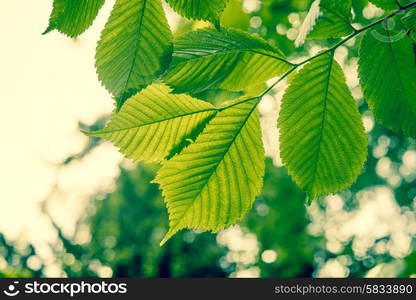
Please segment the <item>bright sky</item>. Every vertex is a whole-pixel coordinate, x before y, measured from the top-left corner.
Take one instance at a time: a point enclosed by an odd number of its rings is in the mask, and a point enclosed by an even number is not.
[[[42,36],[42,32],[46,28],[52,1],[14,0],[0,3],[0,19],[3,24],[0,28],[1,43],[0,62],[1,108],[0,112],[1,144],[0,157],[1,199],[3,204],[0,213],[0,232],[5,232],[9,238],[23,237],[40,245],[53,237],[50,225],[40,212],[39,202],[47,193],[56,178],[56,171],[52,164],[60,162],[64,157],[81,149],[87,140],[77,129],[78,120],[90,123],[102,114],[110,112],[112,108],[112,99],[98,81],[95,73],[93,56],[96,42],[113,2],[109,0],[94,25],[88,32],[75,41],[55,32]],[[57,222],[69,232],[76,216],[83,208],[79,204],[80,195],[85,195],[92,191],[99,185],[109,184],[111,178],[117,174],[117,165],[121,156],[109,145],[97,149],[96,153],[84,163],[65,170],[61,175],[65,183],[64,190],[69,193],[70,197],[62,199],[51,208]]]

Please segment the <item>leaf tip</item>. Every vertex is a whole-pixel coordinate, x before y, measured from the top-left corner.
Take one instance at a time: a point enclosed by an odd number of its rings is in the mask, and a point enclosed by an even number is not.
[[[160,247],[161,247],[172,237],[176,234],[177,230],[175,229],[169,229],[169,230],[164,237],[160,243]]]
[[[219,19],[215,19],[211,21],[214,26],[215,27],[217,31],[221,31],[222,28],[221,27],[220,19],[218,18]]]
[[[312,195],[308,195],[306,198],[306,206],[309,206],[307,207],[311,206],[311,205],[315,199],[316,198]]]
[[[312,30],[315,25],[320,14],[320,4],[321,0],[315,0],[312,4],[310,9],[299,31],[299,33],[295,41],[295,47],[298,48],[302,46],[306,40],[306,39],[308,35]]]
[[[87,136],[92,136],[93,132],[88,131],[84,130],[80,130],[81,132],[82,133]]]
[[[100,132],[101,131],[92,131],[80,130],[81,132],[82,133],[87,136],[90,137],[97,137],[97,138],[101,137]]]
[[[145,85],[143,85],[138,88],[132,89],[134,88],[131,88],[118,95],[117,95],[114,97],[115,101],[115,111],[116,113],[120,112],[125,103],[131,98],[137,94],[147,86]]]
[[[56,29],[56,27],[49,25],[41,34],[41,35],[45,35],[52,31]]]

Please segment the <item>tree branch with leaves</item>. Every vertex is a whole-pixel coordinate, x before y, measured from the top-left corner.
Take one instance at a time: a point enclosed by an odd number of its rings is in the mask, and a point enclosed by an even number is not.
[[[355,27],[351,0],[315,0],[312,5],[296,42],[297,46],[310,39],[342,39],[333,46],[299,63],[291,63],[280,50],[258,36],[239,30],[221,27],[220,16],[227,4],[228,0],[165,0],[174,10],[185,18],[210,21],[214,26],[173,37],[161,0],[117,0],[98,43],[96,55],[96,67],[99,80],[114,97],[116,106],[109,122],[102,130],[85,134],[112,141],[126,157],[135,161],[158,162],[162,165],[155,180],[160,185],[169,212],[170,228],[161,245],[178,231],[187,228],[216,232],[234,224],[244,217],[261,191],[264,172],[264,152],[257,107],[262,98],[281,82],[296,71],[284,95],[278,120],[281,158],[294,181],[306,192],[310,201],[317,197],[343,191],[355,182],[365,164],[367,153],[367,139],[358,106],[349,89],[341,65],[334,59],[337,48],[363,33],[359,51],[359,76],[364,95],[376,121],[387,128],[416,138],[416,73],[414,45],[416,38],[416,2],[388,0],[370,0],[373,4],[385,10],[386,16],[362,28]],[[71,37],[78,36],[92,24],[105,0],[55,0],[47,32],[55,29]],[[241,93],[274,77],[278,78],[271,86],[257,96],[247,94],[217,106],[190,96],[215,88]],[[399,28],[391,29],[388,24],[390,19],[399,19]]]

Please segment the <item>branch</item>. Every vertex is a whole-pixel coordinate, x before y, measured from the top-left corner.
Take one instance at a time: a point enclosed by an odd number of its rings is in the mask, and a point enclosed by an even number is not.
[[[333,52],[339,47],[360,34],[378,25],[383,22],[384,22],[393,17],[411,8],[416,7],[416,1],[405,6],[400,6],[400,8],[387,16],[379,20],[360,29],[355,29],[354,27],[354,32],[350,35],[342,40],[338,43],[331,47],[297,64],[288,63],[294,66],[285,73],[275,82],[273,84],[257,97],[253,97],[249,99],[245,99],[240,102],[234,103],[233,105],[227,106],[220,110],[224,110],[234,106],[245,102],[249,100],[257,99],[259,103],[262,98],[267,94],[278,84],[286,78],[293,72],[300,67],[309,62],[329,52]]]

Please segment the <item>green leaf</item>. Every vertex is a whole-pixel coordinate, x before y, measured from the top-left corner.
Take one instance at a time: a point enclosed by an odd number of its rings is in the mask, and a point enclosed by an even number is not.
[[[311,6],[305,18],[299,31],[299,33],[295,41],[295,47],[299,47],[304,44],[305,41],[308,35],[316,24],[316,22],[321,12],[320,5],[320,1],[322,0],[315,0],[311,5]]]
[[[337,38],[349,35],[353,32],[352,24],[352,4],[351,0],[321,0],[320,5],[321,15],[318,19],[316,24],[311,31],[308,36],[309,39],[318,39]]]
[[[400,8],[398,4],[399,2],[401,6],[404,6],[412,2],[414,0],[369,0],[369,2],[370,2],[376,6],[387,11],[394,10],[396,10]]]
[[[116,97],[118,110],[127,99],[148,85],[165,71],[170,62],[172,50],[172,35],[160,0],[117,0],[98,43],[96,57],[96,67],[99,78],[107,89]]]
[[[187,18],[195,20],[206,20],[218,25],[220,16],[222,12],[225,8],[227,4],[228,0],[172,0],[166,0],[167,3],[177,12],[181,15]]]
[[[367,140],[358,107],[347,86],[345,78],[341,68],[334,58],[334,53],[330,52],[315,58],[298,73],[284,95],[281,110],[278,121],[278,126],[280,130],[280,145],[281,157],[294,181],[307,192],[311,200],[319,196],[338,192],[344,190],[354,183],[364,164],[367,154]]]
[[[416,31],[416,7],[411,9],[404,15],[406,16],[402,17],[402,22],[405,26],[407,29],[411,29],[414,31]]]
[[[163,244],[178,231],[185,228],[190,228],[216,232],[235,223],[243,217],[251,207],[262,186],[262,180],[264,173],[264,155],[258,114],[256,107],[259,99],[253,98],[241,103],[232,102],[212,119],[205,129],[191,145],[170,160],[164,162],[155,181],[160,183],[169,213],[170,229],[160,244]]]
[[[338,38],[351,34],[354,30],[351,24],[352,22],[352,4],[351,0],[315,0],[312,4],[310,9],[302,25],[295,43],[298,48],[300,46],[305,42],[306,38],[311,39],[317,39]]]
[[[412,42],[406,37],[398,35],[380,25],[377,28],[377,32],[371,31],[364,36],[360,49],[359,60],[359,75],[365,98],[369,105],[377,122],[394,131],[400,131],[409,136],[416,138],[416,77],[415,56],[413,52]]]
[[[217,109],[210,104],[193,98],[186,95],[175,95],[169,94],[170,90],[166,86],[160,85],[152,85],[126,101],[120,112],[113,114],[109,122],[104,129],[94,132],[86,133],[91,136],[104,138],[114,143],[126,157],[130,158],[134,161],[158,162],[180,151],[186,145],[186,141],[190,139],[194,139],[203,129],[207,122],[217,113]]]
[[[43,34],[49,33],[51,31],[57,29],[58,31],[71,37],[75,37],[81,34],[91,26],[100,9],[104,5],[104,0],[74,0],[70,1],[66,0],[54,0],[53,5],[53,9],[50,18],[48,27]]]
[[[171,86],[176,93],[189,92],[197,93],[215,87],[233,91],[241,91],[252,85],[258,85],[275,76],[282,74],[292,66],[286,61],[284,55],[265,41],[256,36],[233,29],[217,31],[213,29],[203,29],[184,35],[176,40],[172,63],[163,78],[164,82]]]
[[[398,9],[399,7],[396,0],[369,0],[369,2],[370,2],[376,6],[385,10],[391,10]]]

